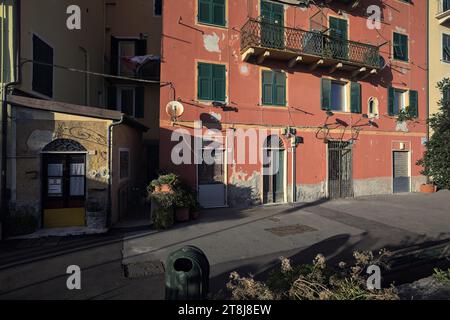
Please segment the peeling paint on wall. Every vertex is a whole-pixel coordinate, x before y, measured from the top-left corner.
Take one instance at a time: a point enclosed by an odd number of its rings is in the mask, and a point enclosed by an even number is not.
[[[220,40],[219,36],[215,33],[211,34],[213,35],[206,35],[206,33],[203,37],[203,41],[205,49],[209,52],[214,52],[221,53],[219,46],[219,40]]]
[[[53,140],[53,132],[48,130],[34,130],[30,135],[27,140],[26,144],[29,150],[32,151],[39,151],[42,149],[49,143]]]
[[[239,68],[240,74],[243,75],[248,76],[250,72],[249,73],[249,69],[248,66],[246,64],[242,64]]]

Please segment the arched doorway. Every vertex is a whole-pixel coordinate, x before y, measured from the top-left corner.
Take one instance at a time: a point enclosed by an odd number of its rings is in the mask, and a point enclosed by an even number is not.
[[[79,226],[85,226],[86,186],[86,158],[87,150],[77,141],[66,139],[57,139],[48,144],[42,151],[42,196],[43,224],[44,228],[68,227]]]
[[[277,135],[272,135],[267,137],[264,143],[263,148],[263,201],[265,204],[286,202],[286,149],[283,140]]]

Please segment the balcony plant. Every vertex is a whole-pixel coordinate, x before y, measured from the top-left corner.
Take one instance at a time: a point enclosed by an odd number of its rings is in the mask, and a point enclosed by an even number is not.
[[[450,79],[445,77],[442,81],[438,82],[437,87],[441,92],[441,99],[438,103],[439,111],[428,119],[428,123],[432,134],[426,145],[426,150],[422,159],[416,163],[424,168],[421,173],[427,177],[427,182],[423,187],[424,191],[428,190],[433,192],[439,189],[450,189],[450,108],[450,101],[449,97],[450,87]]]

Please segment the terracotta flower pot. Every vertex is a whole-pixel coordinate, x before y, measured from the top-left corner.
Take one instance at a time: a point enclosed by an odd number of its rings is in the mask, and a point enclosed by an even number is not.
[[[163,184],[160,186],[156,186],[155,188],[155,192],[158,193],[168,193],[172,192],[171,186],[168,184]]]
[[[420,191],[423,193],[435,193],[437,191],[437,187],[435,185],[431,184],[422,184],[420,188]]]
[[[184,222],[189,221],[190,217],[190,212],[189,208],[177,208],[176,211],[175,216],[176,214],[176,220],[179,222]]]

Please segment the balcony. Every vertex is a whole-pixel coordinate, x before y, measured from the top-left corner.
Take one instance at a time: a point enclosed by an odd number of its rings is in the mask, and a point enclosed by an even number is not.
[[[450,22],[450,0],[438,0],[438,7],[437,12],[436,19],[438,19],[440,24],[443,25],[448,25]]]
[[[241,30],[241,48],[242,60],[247,61],[252,60],[260,65],[266,59],[270,59],[286,61],[291,68],[300,63],[308,65],[311,71],[319,67],[328,69],[330,73],[337,70],[351,72],[353,77],[359,75],[365,77],[371,74],[375,74],[379,70],[381,65],[380,60],[379,47],[373,45],[352,41],[333,38],[320,32],[306,31],[299,29],[286,27],[275,24],[263,22],[256,19],[249,19]]]

